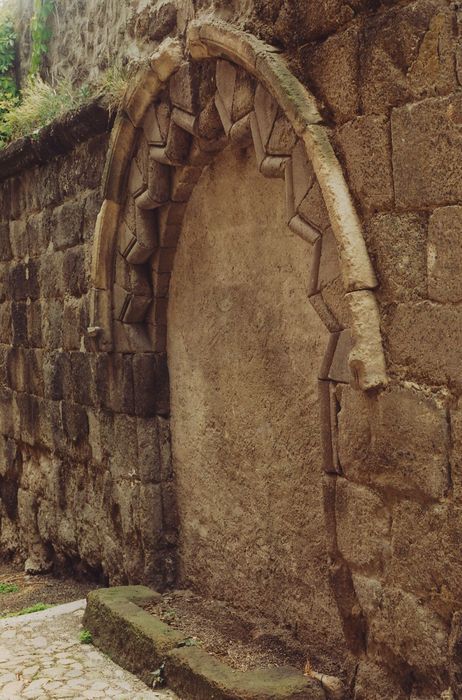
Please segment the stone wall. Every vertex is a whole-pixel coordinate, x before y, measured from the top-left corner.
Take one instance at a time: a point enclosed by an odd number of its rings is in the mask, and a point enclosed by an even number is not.
[[[0,314],[1,342],[1,431],[0,492],[1,502],[0,545],[2,556],[15,555],[27,559],[27,568],[40,571],[52,566],[80,570],[110,582],[147,581],[161,587],[173,572],[162,524],[163,485],[171,478],[168,426],[164,416],[168,380],[162,358],[154,353],[134,354],[93,352],[88,334],[89,274],[94,226],[101,202],[100,181],[107,150],[107,134],[102,133],[75,147],[72,151],[0,183],[1,297]]]
[[[352,657],[359,659],[353,694],[355,700],[424,700],[438,698],[451,685],[455,697],[462,697],[460,682],[460,553],[462,461],[460,288],[461,170],[460,10],[457,3],[444,0],[384,1],[248,2],[214,2],[214,13],[284,49],[293,71],[316,96],[362,220],[367,245],[379,282],[377,292],[389,383],[386,389],[363,392],[352,387],[347,376],[337,376],[330,402],[338,416],[333,436],[337,465],[323,477],[328,573]],[[105,147],[100,136],[67,155],[2,186],[2,267],[7,278],[2,306],[4,434],[2,543],[5,549],[84,564],[114,580],[160,580],[171,575],[176,527],[166,435],[168,407],[164,354],[133,351],[97,352],[75,320],[86,303],[91,232],[100,201],[96,193]],[[130,23],[124,8],[127,30],[110,39],[119,55],[146,56],[162,37],[143,35],[160,6],[138,5],[141,22]],[[88,55],[102,69],[108,63],[91,51],[66,58],[59,70],[78,79],[69,65],[86,65]],[[195,16],[208,16],[212,3],[195,2]],[[96,145],[95,170],[88,169],[90,144]],[[185,1],[176,5],[186,18],[193,11]],[[183,31],[166,21],[163,34]],[[165,333],[166,294],[160,310]],[[166,390],[149,389],[149,377]],[[70,45],[73,28],[62,33]],[[78,234],[73,227],[76,219],[83,224]],[[78,176],[64,175],[77,165]],[[114,10],[99,3],[103,14]],[[308,582],[316,589],[315,575]]]
[[[181,587],[189,586],[289,628],[314,659],[344,659],[345,652],[338,612],[329,585],[322,494],[323,463],[318,390],[318,376],[329,333],[306,298],[306,282],[312,265],[313,249],[286,227],[284,185],[279,180],[266,180],[257,169],[253,150],[228,149],[204,172],[188,204],[170,286],[168,355],[171,383],[172,447],[180,523],[179,562]],[[330,265],[337,268],[334,252]]]
[[[332,546],[347,560],[358,598],[367,620],[366,645],[368,660],[358,667],[356,699],[440,697],[452,673],[454,698],[462,691],[455,678],[460,663],[448,638],[457,639],[461,601],[458,584],[462,561],[456,544],[462,524],[459,493],[461,460],[459,407],[461,387],[461,323],[459,310],[461,165],[458,155],[460,138],[460,11],[455,3],[424,0],[409,3],[386,3],[374,13],[354,21],[317,44],[301,49],[301,70],[326,107],[337,149],[364,222],[367,242],[379,280],[378,296],[390,384],[386,391],[368,396],[346,387],[339,389],[339,458],[343,474],[329,479],[337,484],[328,495],[336,521],[336,539]]]

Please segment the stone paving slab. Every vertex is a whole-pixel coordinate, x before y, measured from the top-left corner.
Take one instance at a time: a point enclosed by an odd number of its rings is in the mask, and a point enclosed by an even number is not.
[[[119,667],[91,645],[80,644],[81,621],[85,607],[83,600],[28,615],[0,620],[0,700],[62,700],[70,698],[81,700],[103,699],[120,700],[180,700],[175,694],[167,690],[151,690],[134,676]]]

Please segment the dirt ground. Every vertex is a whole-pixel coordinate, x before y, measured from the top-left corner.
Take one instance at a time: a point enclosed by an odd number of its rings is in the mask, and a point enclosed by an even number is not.
[[[285,629],[268,627],[267,623],[257,620],[249,620],[248,615],[243,619],[238,612],[220,601],[205,599],[188,591],[175,591],[164,594],[161,602],[145,607],[152,614],[158,616],[168,625],[185,633],[187,637],[187,644],[196,644],[214,655],[228,665],[238,670],[245,671],[259,667],[292,666],[303,670],[306,660],[306,652],[293,641]]]
[[[47,605],[53,605],[68,602],[85,598],[88,592],[98,586],[91,582],[79,582],[69,578],[60,578],[49,575],[34,576],[26,575],[19,565],[8,563],[0,563],[0,616],[5,616],[25,609],[40,603]],[[1,592],[2,584],[12,584],[18,587],[17,591],[6,593]]]

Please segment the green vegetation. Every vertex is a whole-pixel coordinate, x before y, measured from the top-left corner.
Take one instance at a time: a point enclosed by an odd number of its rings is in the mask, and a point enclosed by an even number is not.
[[[0,9],[0,148],[18,138],[36,135],[39,130],[56,119],[88,102],[92,98],[104,96],[108,109],[113,112],[118,108],[128,82],[128,70],[119,66],[112,66],[97,82],[77,87],[65,80],[58,81],[52,85],[45,82],[40,75],[43,58],[47,53],[51,36],[50,17],[54,10],[56,0],[34,0],[34,14],[31,20],[31,54],[29,76],[26,84],[19,94],[17,89],[15,77],[16,35],[12,18],[12,5],[10,1]]]
[[[81,644],[91,644],[93,640],[92,639],[92,635],[90,631],[85,629],[80,632],[79,639]]]
[[[17,104],[18,98],[14,69],[15,59],[15,51],[16,35],[13,22],[6,8],[0,9],[0,146],[5,139],[5,134],[3,130],[3,118],[5,114]]]
[[[16,612],[6,612],[0,614],[0,618],[20,616],[28,614],[43,611],[54,606],[42,603],[38,603],[29,607],[28,607]]]
[[[42,64],[42,58],[47,53],[52,33],[49,24],[49,18],[53,11],[55,6],[55,0],[34,0],[34,13],[31,19],[31,55],[29,73],[31,77],[38,75]]]
[[[0,583],[0,594],[2,594],[13,593],[18,592],[19,588],[16,584],[4,583]]]
[[[84,85],[77,88],[67,81],[61,81],[54,86],[44,82],[39,76],[31,78],[21,94],[21,101],[11,104],[9,109],[0,114],[0,148],[15,139],[25,136],[34,136],[40,129],[66,113],[83,105],[93,98],[100,96],[104,98],[109,110],[113,112],[117,109],[126,88],[128,80],[128,75],[124,70],[117,68],[112,68],[96,83],[92,85]]]

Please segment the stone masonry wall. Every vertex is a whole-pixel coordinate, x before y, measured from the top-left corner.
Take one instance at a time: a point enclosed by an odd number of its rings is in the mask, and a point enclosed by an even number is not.
[[[462,461],[462,361],[461,284],[462,190],[461,11],[458,3],[447,0],[328,0],[316,1],[213,2],[215,13],[283,48],[295,73],[318,97],[357,205],[380,284],[378,294],[390,384],[382,393],[367,395],[341,383],[338,388],[338,452],[343,474],[324,477],[333,589],[341,607],[344,581],[351,579],[365,624],[363,638],[354,641],[359,660],[353,691],[354,700],[434,700],[451,685],[454,697],[462,697],[460,648],[461,630],[460,556]],[[99,203],[97,191],[105,146],[101,136],[66,156],[1,186],[1,290],[3,438],[1,548],[85,565],[115,581],[144,579],[158,583],[159,571],[169,575],[175,524],[168,498],[172,494],[163,398],[149,391],[149,380],[166,359],[151,355],[88,353],[83,330],[86,305],[90,237]],[[212,2],[198,0],[192,10],[186,2],[171,5],[199,16],[210,11]],[[139,25],[138,52],[147,54],[159,38],[144,39]],[[119,35],[120,55],[130,54],[131,30]],[[138,6],[143,17],[153,16],[161,4]],[[92,52],[60,67],[71,76],[70,64],[81,65]],[[335,571],[337,554],[346,562],[347,570]],[[179,31],[166,24],[163,33]]]
[[[161,587],[171,568],[162,528],[162,505],[170,475],[168,424],[163,416],[168,390],[164,362],[153,354],[94,353],[87,335],[89,266],[94,225],[101,203],[99,189],[108,142],[105,133],[82,144],[68,154],[0,183],[0,265],[1,287],[0,320],[0,551],[27,558],[30,569],[44,570],[52,563],[91,573],[110,582],[145,581]],[[165,391],[153,392],[154,381],[158,388],[164,381]]]
[[[380,283],[378,291],[390,384],[380,395],[367,396],[348,387],[339,387],[339,457],[344,476],[328,478],[336,483],[329,496],[336,521],[336,540],[332,546],[347,560],[367,627],[364,645],[368,660],[360,663],[356,680],[356,700],[437,697],[452,682],[453,697],[461,697],[457,648],[462,600],[459,585],[462,562],[460,555],[462,465],[460,403],[462,385],[461,260],[462,213],[461,202],[461,122],[460,43],[461,13],[457,4],[438,0],[420,0],[409,3],[383,3],[372,15],[354,19],[322,41],[299,49],[300,70],[325,105],[337,149],[364,222],[367,243]]]

